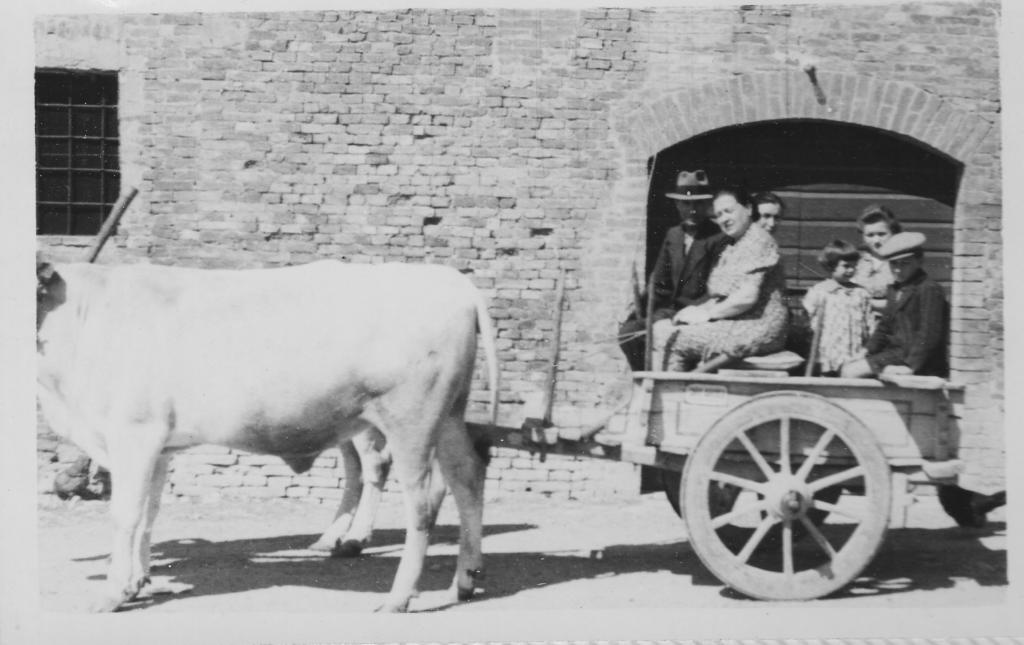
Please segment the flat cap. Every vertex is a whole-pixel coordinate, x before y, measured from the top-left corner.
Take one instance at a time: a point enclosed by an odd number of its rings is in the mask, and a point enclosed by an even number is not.
[[[915,232],[902,232],[893,235],[884,243],[879,250],[879,255],[886,260],[893,260],[909,256],[922,249],[926,241],[925,235]]]

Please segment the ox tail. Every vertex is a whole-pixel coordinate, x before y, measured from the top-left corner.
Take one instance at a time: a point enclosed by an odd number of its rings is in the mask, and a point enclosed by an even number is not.
[[[490,395],[490,422],[492,426],[496,426],[498,417],[500,378],[495,341],[495,330],[487,308],[486,300],[480,292],[476,289],[476,302],[477,326],[480,334],[488,369],[488,379]]]

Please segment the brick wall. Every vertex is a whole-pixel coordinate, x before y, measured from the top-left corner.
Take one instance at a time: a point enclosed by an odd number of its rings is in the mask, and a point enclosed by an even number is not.
[[[968,484],[987,489],[1003,485],[1003,359],[997,2],[889,5],[569,10],[505,10],[184,14],[46,17],[37,22],[37,65],[120,70],[123,182],[141,189],[102,261],[238,267],[276,266],[332,257],[358,262],[446,262],[468,273],[490,297],[502,362],[503,402],[510,415],[541,389],[546,339],[550,334],[554,279],[562,268],[569,273],[555,422],[583,424],[599,417],[624,388],[625,364],[608,338],[629,299],[629,268],[644,233],[648,159],[658,151],[704,131],[763,119],[810,118],[861,124],[908,136],[965,164],[955,215],[952,358],[955,379],[968,385],[961,452],[969,462]],[[68,238],[44,238],[39,244],[61,257],[80,257],[82,243]],[[829,104],[819,106],[799,63],[812,58]],[[603,477],[569,479],[580,493]],[[493,467],[497,481],[532,481],[501,478],[517,460]],[[538,469],[535,482],[557,482],[552,473]],[[633,479],[632,468],[619,464],[617,478]],[[234,474],[246,470],[239,465],[210,465]],[[579,461],[569,470],[583,472],[599,467]],[[473,402],[483,404],[487,394],[478,386]]]

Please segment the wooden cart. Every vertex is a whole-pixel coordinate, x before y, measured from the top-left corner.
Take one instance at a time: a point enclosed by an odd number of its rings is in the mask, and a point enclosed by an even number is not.
[[[898,377],[886,380],[756,375],[744,372],[709,374],[636,372],[630,401],[603,424],[592,428],[491,427],[495,445],[612,459],[659,468],[670,501],[685,521],[692,547],[709,570],[727,585],[751,597],[775,600],[814,599],[835,592],[854,580],[880,548],[887,528],[904,525],[911,484],[954,482],[959,468],[956,414],[963,389],[936,377]]]

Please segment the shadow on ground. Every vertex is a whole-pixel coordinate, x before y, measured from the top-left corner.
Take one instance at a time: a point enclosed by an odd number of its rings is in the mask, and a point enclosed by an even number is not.
[[[153,545],[153,559],[172,561],[152,568],[153,575],[168,576],[175,582],[195,586],[188,596],[218,595],[288,585],[386,594],[395,573],[405,531],[393,529],[375,531],[373,553],[352,559],[332,559],[305,549],[319,536],[304,534],[267,538],[222,541],[178,540]],[[939,590],[953,587],[957,580],[969,579],[981,586],[1007,585],[1007,551],[987,548],[980,538],[1004,533],[1006,524],[996,523],[985,529],[906,529],[890,531],[878,554],[854,583],[832,597],[839,598],[903,593],[915,590]],[[738,599],[744,598],[723,586],[701,563],[686,540],[670,543],[609,546],[598,553],[564,552],[487,553],[483,600],[515,595],[526,590],[578,580],[645,572],[666,571],[691,577],[693,585],[721,587],[721,596]],[[455,563],[454,555],[428,555],[420,585],[423,591],[443,590],[449,586]],[[457,544],[458,526],[437,526],[431,544]],[[535,529],[528,523],[487,526],[485,536]],[[126,609],[152,606],[174,600],[176,596],[154,596],[131,603]]]

